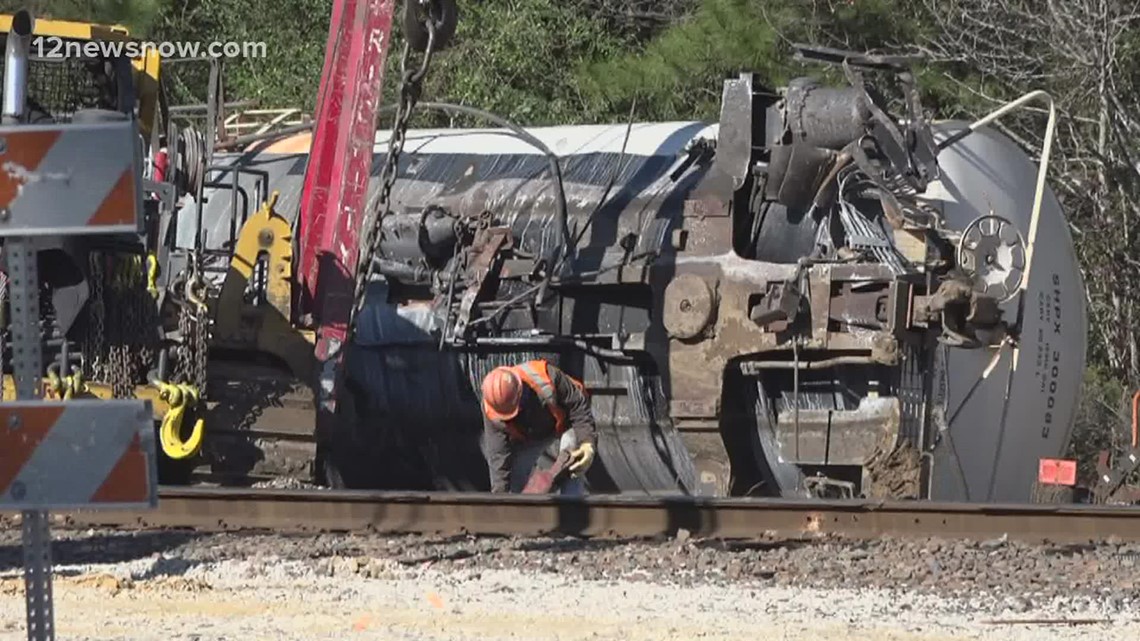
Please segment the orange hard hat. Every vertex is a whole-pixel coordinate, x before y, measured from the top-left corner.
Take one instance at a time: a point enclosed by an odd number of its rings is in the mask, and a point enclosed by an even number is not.
[[[484,379],[482,383],[483,410],[487,417],[493,420],[506,421],[513,419],[518,413],[520,400],[523,390],[523,383],[517,374],[509,367],[498,367],[490,372]]]

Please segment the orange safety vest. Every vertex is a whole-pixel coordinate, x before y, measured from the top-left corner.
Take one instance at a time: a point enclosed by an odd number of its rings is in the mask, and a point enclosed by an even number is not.
[[[556,435],[561,436],[567,429],[565,412],[557,403],[555,386],[549,373],[547,360],[532,360],[511,368],[527,386],[532,389],[554,418]],[[503,428],[513,440],[521,441],[526,440],[526,436],[513,421],[502,422],[498,421],[494,422]],[[567,375],[573,384],[586,395],[585,386],[576,379]]]

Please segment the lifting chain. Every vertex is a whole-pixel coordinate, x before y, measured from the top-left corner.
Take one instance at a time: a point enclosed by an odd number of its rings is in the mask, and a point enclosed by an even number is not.
[[[393,128],[389,141],[386,160],[381,173],[381,185],[376,199],[370,203],[366,213],[365,233],[355,275],[353,302],[348,324],[346,342],[351,342],[354,331],[354,322],[364,303],[364,293],[372,268],[372,263],[382,237],[380,230],[383,221],[391,212],[391,193],[398,171],[399,158],[402,152],[409,121],[422,90],[422,83],[426,75],[437,44],[437,19],[430,17],[422,23],[428,34],[426,47],[418,68],[409,70],[412,48],[411,42],[405,42],[401,60],[401,82],[399,100]]]
[[[85,373],[89,378],[98,379],[105,378],[106,360],[105,318],[103,255],[94,251],[89,256],[89,281],[91,285],[91,291],[88,306],[88,319],[86,339],[83,353],[87,356],[84,360]]]
[[[107,381],[111,385],[114,398],[133,398],[135,385],[143,382],[148,368],[156,359],[158,336],[158,317],[154,299],[147,290],[145,270],[146,257],[134,254],[121,254],[109,256],[94,251],[89,258],[91,291],[88,309],[88,324],[83,346],[85,375],[90,379]]]
[[[194,355],[193,384],[197,389],[200,398],[206,396],[207,382],[207,368],[209,341],[209,322],[208,309],[206,304],[203,300],[200,304],[195,301],[194,346]]]
[[[174,367],[169,380],[177,382],[188,383],[193,379],[191,366],[192,360],[192,339],[196,334],[193,327],[194,319],[188,303],[179,309],[178,316],[178,333],[181,340],[173,350],[174,354]]]
[[[172,381],[194,386],[200,398],[205,396],[207,376],[207,368],[209,333],[209,316],[207,307],[205,285],[198,277],[198,270],[192,265],[184,289],[184,295],[178,318],[178,329],[182,342],[174,349],[175,363]]]

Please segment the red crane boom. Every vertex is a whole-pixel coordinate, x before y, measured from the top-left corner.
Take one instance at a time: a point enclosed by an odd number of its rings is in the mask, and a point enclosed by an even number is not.
[[[364,227],[378,112],[381,106],[381,91],[395,12],[395,0],[334,0],[308,163],[298,212],[297,293],[293,308],[296,320],[310,314],[316,327],[315,355],[319,364],[316,383],[317,403],[316,429],[319,460],[323,443],[334,433],[343,346],[349,339],[361,246],[361,232]],[[404,34],[413,50],[430,50],[448,40],[456,25],[454,0],[406,0]]]
[[[336,409],[336,378],[351,311],[360,240],[359,234],[364,218],[383,77],[395,10],[395,0],[334,0],[315,119],[315,125],[300,204],[298,268],[299,296],[294,308],[311,314],[317,326],[316,355],[319,364],[318,379],[317,434],[323,434]]]

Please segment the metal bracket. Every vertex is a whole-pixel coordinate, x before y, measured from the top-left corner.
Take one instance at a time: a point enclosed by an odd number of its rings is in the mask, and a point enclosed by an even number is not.
[[[501,227],[488,229],[480,232],[480,236],[474,245],[468,274],[468,288],[464,294],[458,312],[458,317],[453,327],[452,337],[460,337],[464,335],[471,320],[471,313],[475,304],[483,294],[489,280],[493,280],[498,274],[503,262],[502,249],[510,245],[512,237],[509,228]]]

